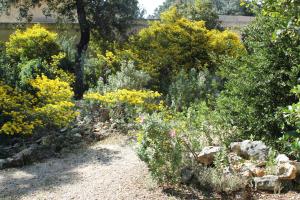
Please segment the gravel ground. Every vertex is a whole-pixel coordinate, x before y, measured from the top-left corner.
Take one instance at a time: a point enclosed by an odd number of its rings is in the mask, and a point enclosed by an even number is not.
[[[98,143],[86,149],[82,149],[72,153],[65,155],[60,158],[53,159],[16,169],[9,169],[0,171],[0,199],[45,200],[51,199],[56,200],[64,199],[87,200],[113,200],[126,199],[130,200],[151,199],[170,199],[167,195],[163,193],[151,179],[149,173],[145,164],[139,160],[135,152],[130,145],[126,145],[126,138],[120,136],[111,138]]]
[[[0,200],[66,200],[140,200],[145,199],[150,200],[193,199],[201,200],[206,199],[223,199],[213,195],[209,198],[201,195],[201,192],[192,193],[188,190],[177,194],[176,190],[168,193],[174,195],[170,196],[163,192],[151,178],[145,164],[137,156],[127,137],[123,136],[114,136],[84,149],[80,149],[55,159],[50,159],[43,162],[20,168],[8,169],[0,171]],[[296,192],[288,192],[290,193],[278,195],[266,193],[261,193],[257,194],[255,199],[260,200],[300,200],[300,194]]]

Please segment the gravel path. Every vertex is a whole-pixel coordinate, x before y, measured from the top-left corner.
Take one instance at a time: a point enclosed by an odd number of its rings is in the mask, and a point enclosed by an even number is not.
[[[16,169],[11,169],[0,171],[0,199],[46,200],[50,199],[57,200],[63,199],[86,200],[113,200],[126,199],[130,200],[151,199],[159,200],[160,199],[169,199],[156,185],[151,179],[144,163],[139,160],[135,152],[130,145],[126,145],[126,138],[119,136],[98,143],[86,149],[79,150],[56,159],[51,159],[44,162],[31,165]]]

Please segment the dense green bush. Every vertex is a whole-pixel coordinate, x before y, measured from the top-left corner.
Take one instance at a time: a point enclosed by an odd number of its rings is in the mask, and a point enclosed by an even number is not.
[[[237,59],[228,58],[224,63],[221,72],[222,76],[226,80],[225,89],[218,100],[218,108],[227,119],[227,123],[231,124],[240,128],[244,132],[243,136],[247,138],[251,135],[255,135],[259,139],[266,137],[280,136],[285,122],[281,110],[284,107],[291,104],[296,100],[294,96],[290,94],[290,90],[296,85],[300,70],[299,64],[300,58],[299,40],[295,41],[296,38],[285,37],[285,39],[275,40],[270,37],[281,25],[282,21],[268,17],[258,16],[255,22],[244,30],[244,40],[249,54]]]

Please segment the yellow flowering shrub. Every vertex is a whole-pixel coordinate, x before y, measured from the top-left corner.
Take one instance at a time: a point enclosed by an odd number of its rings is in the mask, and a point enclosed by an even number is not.
[[[62,81],[58,78],[54,80],[49,79],[45,76],[40,76],[35,79],[30,81],[30,85],[37,91],[32,94],[30,94],[0,83],[0,133],[13,135],[14,134],[32,134],[35,129],[39,127],[56,128],[66,126],[75,118],[77,114],[74,110],[74,104],[72,101],[73,94],[71,88],[68,83]]]
[[[106,105],[112,106],[120,104],[126,104],[132,106],[144,108],[148,110],[157,110],[161,108],[162,104],[163,103],[157,103],[154,101],[162,95],[157,92],[142,90],[133,90],[121,89],[112,92],[108,92],[103,95],[102,95],[98,93],[89,93],[84,96],[84,99],[98,101],[105,104]]]
[[[56,55],[51,56],[51,61],[49,65],[48,66],[50,73],[54,76],[60,78],[60,80],[61,80],[70,84],[74,83],[75,79],[75,75],[62,69],[59,66],[62,61],[62,60],[66,58],[66,53],[63,53],[61,52]]]
[[[184,18],[174,7],[161,15],[161,20],[152,22],[148,28],[143,29],[136,35],[132,36],[127,44],[120,50],[116,50],[112,53],[103,56],[114,65],[121,60],[133,60],[137,67],[148,73],[153,79],[153,89],[165,92],[173,79],[179,72],[183,70],[187,72],[194,68],[200,71],[207,68],[212,69],[216,68],[214,58],[210,55],[222,55],[239,56],[243,49],[243,46],[238,35],[227,30],[223,32],[215,30],[208,30],[205,26],[205,21],[194,21]]]
[[[37,107],[34,108],[35,113],[40,116],[42,120],[52,125],[56,126],[61,127],[65,126],[76,117],[77,113],[73,109],[75,105],[72,101],[73,94],[72,90],[70,86],[67,82],[64,82],[57,78],[53,80],[47,78],[47,77],[43,75],[31,81],[31,86],[37,90],[36,96],[38,100]]]
[[[102,106],[106,107],[110,109],[110,117],[114,120],[118,122],[123,122],[134,121],[140,113],[145,112],[152,112],[156,110],[161,110],[163,107],[163,102],[158,100],[161,95],[158,92],[142,90],[134,90],[120,89],[112,92],[108,92],[103,95],[96,93],[89,93],[84,96],[84,98],[87,102],[96,103],[96,105]]]
[[[10,37],[8,42],[6,42],[6,50],[8,56],[18,60],[22,58],[28,60],[39,58],[50,59],[52,55],[56,55],[59,51],[59,47],[57,43],[56,44],[57,34],[47,30],[43,27],[39,25],[35,25],[30,28],[28,28],[24,31],[18,30],[13,34]]]
[[[30,134],[36,127],[41,125],[41,120],[33,118],[34,114],[32,109],[36,99],[31,95],[14,89],[9,86],[0,83],[0,134],[3,133],[12,135],[15,134]]]
[[[246,51],[243,45],[240,40],[239,36],[237,34],[227,30],[223,31],[216,30],[212,30],[207,33],[209,40],[208,45],[209,50],[213,52],[217,55],[223,55],[236,56],[241,54]]]

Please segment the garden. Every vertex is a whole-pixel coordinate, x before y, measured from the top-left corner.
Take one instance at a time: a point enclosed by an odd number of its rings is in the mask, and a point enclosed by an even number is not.
[[[162,187],[188,187],[194,190],[203,190],[222,195],[226,199],[251,199],[258,190],[278,193],[300,190],[300,11],[300,2],[287,0],[242,2],[240,11],[255,16],[255,20],[238,33],[223,28],[212,1],[197,0],[168,5],[168,1],[155,12],[161,19],[151,21],[148,26],[133,34],[125,34],[131,19],[142,17],[135,1],[113,1],[84,4],[82,0],[58,2],[48,1],[48,8],[69,20],[77,17],[80,28],[80,38],[64,36],[39,24],[19,28],[0,44],[0,169],[22,166],[57,156],[61,151],[72,151],[108,137],[114,131],[130,137],[140,159],[145,162],[154,180]],[[20,11],[21,18],[31,19],[27,9],[36,2],[27,1]],[[73,13],[73,6],[77,6],[78,16]],[[105,10],[98,14],[99,9]]]

